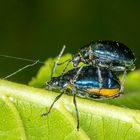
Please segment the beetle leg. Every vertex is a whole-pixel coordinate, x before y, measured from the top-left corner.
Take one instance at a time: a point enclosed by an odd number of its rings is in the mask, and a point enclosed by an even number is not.
[[[73,97],[73,101],[75,108],[76,113],[77,125],[77,131],[79,131],[80,122],[79,118],[79,114],[77,106],[76,98],[76,94],[74,92]]]
[[[55,97],[54,101],[53,102],[49,108],[50,109],[46,112],[42,114],[41,113],[41,117],[46,116],[49,114],[52,108],[57,101],[59,98],[60,100],[60,97],[64,94],[64,90],[62,93]]]
[[[76,113],[77,125],[77,131],[79,131],[79,129],[80,123],[78,110],[76,100],[76,93],[75,95],[76,90],[74,86],[74,81],[76,81],[83,67],[82,65],[78,70],[76,75],[74,77],[72,81],[71,82],[73,87],[72,88],[73,97],[73,101],[75,108]]]
[[[68,66],[71,61],[71,60],[70,58],[63,70],[61,74],[61,78],[59,79],[63,79],[63,76]]]
[[[71,59],[68,59],[62,62],[57,64],[58,65],[62,65],[69,61]]]
[[[125,70],[122,77],[121,84],[121,90],[119,91],[123,92],[124,84],[126,78],[126,74],[127,74],[126,70]]]
[[[89,60],[93,60],[93,51],[90,45],[89,47]]]
[[[79,131],[80,121],[79,116],[79,112],[77,107],[76,96],[76,89],[73,84],[72,82],[72,89],[73,97],[73,101],[75,108],[76,117],[77,123],[77,128],[76,126],[77,130],[78,131]]]
[[[76,75],[74,77],[72,81],[72,85],[74,82],[75,81],[76,81],[80,73],[83,68],[83,66],[81,66],[78,70]]]
[[[103,79],[102,79],[100,67],[96,67],[98,68],[98,74],[99,82],[100,90],[102,87],[103,83]]]

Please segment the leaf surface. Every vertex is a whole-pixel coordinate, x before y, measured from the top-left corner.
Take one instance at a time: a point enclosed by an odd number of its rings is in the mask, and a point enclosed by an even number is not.
[[[139,87],[140,79],[140,71],[138,70],[128,74],[125,84],[124,90],[125,89],[124,93],[121,97],[114,99],[109,100],[97,101],[79,98],[77,96],[77,103],[80,116],[80,131],[76,131],[76,124],[75,109],[73,104],[73,100],[72,96],[65,95],[56,102],[50,114],[46,117],[41,117],[41,114],[47,111],[54,99],[59,93],[48,91],[43,89],[35,88],[19,84],[10,82],[8,81],[0,80],[0,115],[0,139],[19,140],[19,139],[26,140],[64,140],[89,140],[87,139],[96,140],[140,140],[140,91]],[[50,71],[54,61],[56,61],[50,58],[46,63],[46,65],[41,68],[36,78],[34,78],[29,84],[38,87],[42,86],[45,82],[49,80]],[[59,75],[62,71],[63,66],[58,66],[55,72],[55,76]],[[62,61],[71,56],[69,54],[64,56]],[[70,70],[73,66],[68,66]]]

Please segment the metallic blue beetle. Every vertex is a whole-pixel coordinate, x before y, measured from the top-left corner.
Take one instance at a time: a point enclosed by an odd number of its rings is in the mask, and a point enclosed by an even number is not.
[[[71,58],[60,64],[62,64],[66,62],[68,62],[64,69],[62,73],[62,75],[65,73],[66,69],[70,62],[72,62],[75,69],[78,65],[81,61],[82,62],[85,64],[94,66],[98,67],[98,77],[100,82],[100,88],[102,88],[103,82],[103,77],[102,79],[100,68],[108,68],[119,73],[123,71],[123,75],[121,85],[121,89],[123,92],[123,85],[125,80],[126,74],[128,70],[134,70],[135,68],[135,63],[134,65],[135,59],[135,57],[133,52],[125,45],[121,43],[116,41],[102,40],[97,40],[99,41],[94,41],[83,47],[75,54]]]
[[[133,52],[125,45],[121,43],[116,41],[112,41],[104,40],[103,41],[99,40],[98,41],[94,41],[88,44],[81,48],[77,54],[74,54],[71,60],[73,62],[73,66],[76,67],[77,67],[80,62],[82,62],[86,64],[95,64],[96,66],[105,67],[109,68],[115,71],[119,71],[132,70],[135,68],[134,61],[135,63],[135,57]]]
[[[115,74],[110,70],[106,68],[101,68],[101,75],[103,80],[102,87],[101,89],[100,84],[100,82],[98,76],[98,68],[93,66],[86,66],[84,67],[77,68],[69,71],[65,74],[64,74],[62,78],[61,74],[59,77],[52,77],[50,81],[48,82],[47,83],[46,87],[47,89],[56,91],[61,92],[61,94],[57,96],[51,105],[48,111],[48,112],[42,114],[42,116],[45,116],[49,114],[54,104],[64,93],[71,94],[73,95],[73,100],[75,107],[76,111],[77,125],[77,130],[79,130],[79,118],[77,106],[75,97],[78,96],[85,98],[94,99],[113,98],[117,97],[120,95],[121,85],[119,80]]]
[[[101,68],[101,75],[103,80],[102,87],[103,88],[100,88],[100,84],[98,76],[98,68],[93,66],[84,66],[79,73],[77,75],[79,68],[73,69],[69,71],[61,77],[61,75],[58,77],[54,77],[48,82],[47,83],[47,88],[53,90],[57,90],[61,92],[71,93],[75,92],[76,95],[81,97],[93,99],[97,99],[114,97],[118,96],[121,88],[121,85],[119,80],[115,74],[110,70],[106,68]]]

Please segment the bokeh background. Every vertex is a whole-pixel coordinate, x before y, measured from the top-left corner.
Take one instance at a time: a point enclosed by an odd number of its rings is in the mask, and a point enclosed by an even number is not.
[[[64,43],[67,47],[65,53],[72,53],[76,52],[79,48],[93,40],[103,39],[116,40],[122,42],[132,49],[135,53],[137,59],[136,64],[138,69],[140,66],[140,24],[140,0],[113,0],[115,1],[109,0],[2,0],[0,3],[0,54],[4,54],[14,56],[27,58],[32,59],[39,59],[44,61],[48,58],[57,56],[61,49]],[[29,63],[21,61],[5,58],[0,57],[0,77],[2,78],[18,69],[19,68]],[[16,82],[27,83],[36,73],[41,66],[39,64],[31,68],[29,68],[14,76],[9,79]]]

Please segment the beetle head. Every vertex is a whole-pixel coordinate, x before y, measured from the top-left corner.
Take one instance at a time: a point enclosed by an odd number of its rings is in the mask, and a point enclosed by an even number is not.
[[[52,90],[53,89],[57,88],[59,85],[59,79],[57,77],[53,77],[50,81],[46,82],[46,89]]]

